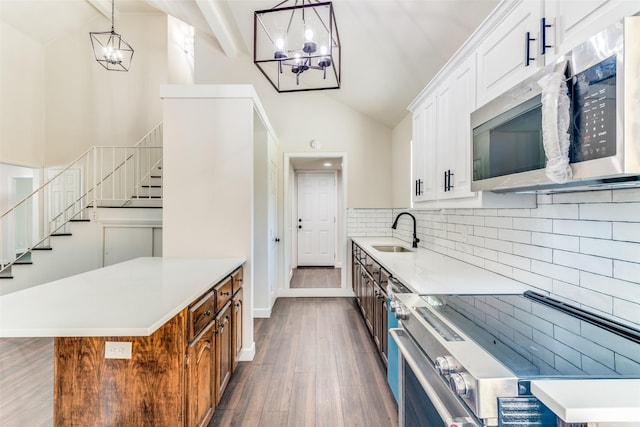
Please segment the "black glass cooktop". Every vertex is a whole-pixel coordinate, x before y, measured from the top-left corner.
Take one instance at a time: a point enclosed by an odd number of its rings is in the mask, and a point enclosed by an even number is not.
[[[523,295],[435,295],[422,297],[435,311],[457,327],[465,335],[476,342],[521,378],[557,377],[604,378],[640,378],[640,331],[630,327],[532,292],[528,292]],[[438,325],[439,333],[456,340],[448,328]]]

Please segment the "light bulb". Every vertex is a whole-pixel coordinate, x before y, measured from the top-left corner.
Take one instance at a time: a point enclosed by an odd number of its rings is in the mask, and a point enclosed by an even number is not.
[[[313,39],[313,35],[314,35],[312,30],[310,29],[306,29],[305,34],[305,39],[308,41],[312,41]]]
[[[301,61],[301,57],[300,53],[296,52],[294,56],[295,62],[299,64]]]
[[[324,56],[325,54],[326,56],[328,51],[326,46],[324,45],[323,44],[320,48],[320,54]]]
[[[277,38],[275,44],[277,49],[281,50],[284,49],[284,40],[281,38]]]

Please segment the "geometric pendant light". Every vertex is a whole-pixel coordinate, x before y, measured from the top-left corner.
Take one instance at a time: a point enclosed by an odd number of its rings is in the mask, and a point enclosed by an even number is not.
[[[132,47],[118,34],[114,30],[114,0],[112,2],[111,31],[103,32],[90,32],[90,38],[95,58],[98,63],[108,70],[113,71],[128,71],[134,51]]]

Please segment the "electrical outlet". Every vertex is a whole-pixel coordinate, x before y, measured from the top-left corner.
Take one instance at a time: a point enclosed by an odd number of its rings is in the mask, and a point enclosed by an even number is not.
[[[131,359],[132,353],[132,342],[114,342],[106,341],[105,344],[105,358],[118,359]]]

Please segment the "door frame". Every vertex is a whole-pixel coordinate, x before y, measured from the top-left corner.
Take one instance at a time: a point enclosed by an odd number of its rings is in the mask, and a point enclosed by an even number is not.
[[[284,189],[283,240],[284,245],[283,268],[284,278],[278,290],[278,297],[333,297],[352,296],[354,292],[348,287],[347,274],[347,226],[346,222],[347,216],[347,179],[348,173],[347,152],[308,152],[306,153],[284,153],[283,184]],[[295,184],[296,172],[292,165],[292,160],[299,158],[334,158],[341,159],[342,163],[341,172],[338,176],[336,190],[336,239],[335,243],[336,251],[336,267],[341,268],[341,288],[325,288],[291,289],[290,284],[295,263],[293,255],[294,234],[297,225],[295,220],[295,216],[297,207],[295,203],[297,188]]]

